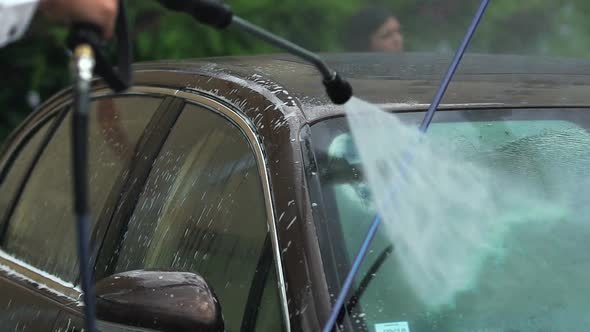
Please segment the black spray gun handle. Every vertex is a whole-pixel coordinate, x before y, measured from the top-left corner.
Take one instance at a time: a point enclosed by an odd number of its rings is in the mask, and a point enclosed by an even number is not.
[[[92,49],[95,61],[94,74],[102,77],[108,86],[116,92],[121,92],[129,88],[132,78],[131,69],[132,57],[132,47],[130,40],[128,28],[126,11],[124,1],[119,1],[119,6],[115,30],[117,46],[117,69],[111,64],[102,50],[104,43],[101,29],[97,25],[89,23],[76,23],[72,26],[67,42],[69,48],[74,52],[76,48],[81,45],[87,45]]]
[[[160,4],[169,9],[175,11],[184,12],[194,17],[198,21],[204,24],[220,29],[226,28],[232,23],[233,13],[230,7],[218,1],[212,0],[158,0]]]
[[[334,104],[344,104],[350,99],[353,93],[351,85],[333,70],[329,68],[325,62],[317,55],[301,47],[275,35],[241,18],[234,15],[230,7],[214,0],[158,0],[163,6],[169,9],[186,13],[192,16],[199,22],[212,26],[219,29],[224,29],[231,25],[251,34],[258,38],[301,58],[315,66],[321,74],[323,78],[323,83],[326,88],[326,93]]]

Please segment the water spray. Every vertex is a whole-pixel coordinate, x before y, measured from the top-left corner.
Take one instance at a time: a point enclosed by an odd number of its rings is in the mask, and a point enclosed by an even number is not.
[[[456,52],[450,65],[420,126],[420,132],[426,133],[436,111],[447,89],[477,27],[488,5],[489,0],[482,0],[482,1],[459,47]],[[323,329],[323,332],[328,332],[332,331],[337,320],[340,312],[343,307],[355,277],[365,257],[380,224],[382,220],[381,216],[377,214],[372,221],[368,231],[354,260],[350,270],[345,279],[331,311],[328,319]],[[411,156],[411,151],[408,151],[408,158],[406,158],[406,165]]]

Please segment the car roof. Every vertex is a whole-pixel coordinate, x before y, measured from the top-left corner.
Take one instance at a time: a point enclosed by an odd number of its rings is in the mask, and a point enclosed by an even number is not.
[[[442,107],[524,107],[541,106],[546,107],[587,106],[590,81],[590,61],[582,59],[499,55],[466,54],[442,102]],[[406,110],[427,108],[451,60],[451,54],[415,53],[383,54],[367,53],[351,54],[321,54],[328,64],[351,82],[355,96],[380,105],[385,108]],[[333,105],[326,96],[319,73],[310,65],[290,55],[274,54],[252,56],[224,57],[190,60],[148,62],[135,66],[136,71],[164,70],[180,73],[194,73],[229,76],[241,80],[244,85],[264,89],[273,94],[284,94],[298,101],[302,117],[311,122],[343,113],[343,107]],[[183,88],[183,81],[179,80],[178,88]]]

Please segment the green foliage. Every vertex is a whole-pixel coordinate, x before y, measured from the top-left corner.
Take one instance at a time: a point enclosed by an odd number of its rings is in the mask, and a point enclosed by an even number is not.
[[[27,95],[31,92],[38,92],[42,101],[48,98],[54,93],[68,84],[67,59],[67,54],[61,46],[64,33],[63,29],[54,27],[47,29],[48,25],[41,21],[37,21],[31,27],[30,36],[18,42],[8,46],[0,50],[0,76],[1,80],[0,95],[0,103],[3,107],[0,113],[0,141],[32,110],[27,102]]]
[[[292,41],[315,51],[328,52],[343,51],[343,28],[347,23],[347,18],[364,6],[377,4],[393,12],[401,22],[407,51],[450,51],[455,50],[480,0],[274,0],[227,0],[236,14]],[[585,0],[493,0],[469,50],[474,52],[523,53],[581,57],[590,57],[590,23],[584,14],[590,12],[590,2]],[[136,51],[135,61],[193,58],[229,55],[243,55],[278,52],[273,48],[237,30],[217,31],[197,24],[187,15],[166,12],[154,1],[128,1]],[[62,45],[68,30],[36,19],[25,39],[0,51],[0,77],[2,81],[0,100],[4,110],[0,114],[0,141],[31,109],[25,98],[30,91],[37,91],[43,101],[68,84],[67,57]]]

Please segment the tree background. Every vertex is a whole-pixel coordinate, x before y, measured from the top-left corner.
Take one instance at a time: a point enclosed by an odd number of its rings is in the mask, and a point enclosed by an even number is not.
[[[384,0],[380,1],[346,0],[226,0],[236,14],[264,27],[277,34],[315,51],[328,52],[342,52],[343,29],[351,15],[366,6],[380,6],[392,11],[402,23],[406,51],[430,51],[451,53],[458,44],[480,0]],[[469,51],[483,53],[530,54],[575,57],[590,57],[590,21],[586,18],[590,10],[590,0],[493,0],[475,36]],[[0,50],[0,142],[39,103],[69,84],[68,57],[63,45],[68,29],[47,23],[42,17],[36,17],[24,39]],[[135,47],[135,61],[192,58],[229,55],[246,55],[277,52],[277,50],[242,33],[231,29],[221,32],[197,24],[189,16],[164,11],[155,1],[129,0],[128,6]]]

